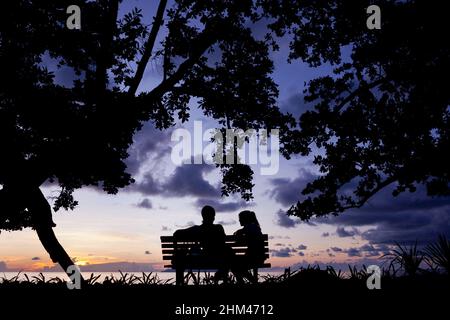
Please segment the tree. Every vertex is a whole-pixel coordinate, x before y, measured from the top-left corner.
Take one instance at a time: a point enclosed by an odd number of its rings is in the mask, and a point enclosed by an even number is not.
[[[0,146],[2,153],[0,160],[0,229],[9,231],[33,228],[53,261],[59,263],[64,270],[74,264],[53,233],[52,209],[39,188],[48,181],[58,184],[61,190],[53,209],[72,209],[78,204],[72,195],[75,190],[85,186],[96,186],[112,194],[133,182],[124,162],[134,133],[147,121],[152,121],[160,129],[169,128],[178,118],[185,122],[189,117],[189,102],[192,97],[197,97],[205,114],[219,120],[223,127],[248,128],[278,128],[294,125],[292,117],[281,113],[276,105],[277,88],[270,76],[274,66],[269,57],[269,40],[256,40],[247,24],[263,18],[255,1],[224,1],[220,0],[198,1],[175,0],[172,8],[166,9],[168,0],[161,0],[150,28],[145,24],[140,10],[134,9],[123,16],[119,16],[120,0],[82,1],[60,1],[56,4],[46,1],[17,0],[5,3],[0,21]],[[246,198],[251,197],[251,169],[243,165],[223,165],[224,193],[239,192]],[[149,60],[157,57],[163,60],[163,79],[155,88],[148,88],[143,84],[143,92],[137,93]],[[59,66],[72,69],[78,78],[71,85],[61,85],[48,67],[49,61],[56,62]],[[81,30],[69,30],[66,26],[66,7],[76,4],[82,9]],[[163,40],[163,50],[156,50],[155,43],[167,13],[167,34]],[[208,58],[213,52],[219,59],[213,62]]]
[[[320,175],[302,190],[305,199],[292,206],[287,213],[305,219],[330,214],[336,215],[347,209],[361,207],[381,189],[392,186],[394,196],[406,191],[414,192],[418,186],[424,186],[429,196],[450,196],[450,114],[449,41],[445,39],[444,33],[448,28],[445,10],[440,10],[426,1],[419,0],[401,1],[352,1],[338,0],[322,2],[303,0],[264,1],[264,12],[273,20],[269,27],[279,36],[292,34],[290,60],[301,59],[313,67],[328,63],[334,67],[334,74],[320,77],[309,82],[305,90],[305,100],[314,104],[314,109],[301,114],[298,128],[289,132],[288,153],[305,156],[314,155],[314,163],[320,168]],[[381,9],[381,30],[369,30],[366,26],[366,8],[371,4],[377,4]]]

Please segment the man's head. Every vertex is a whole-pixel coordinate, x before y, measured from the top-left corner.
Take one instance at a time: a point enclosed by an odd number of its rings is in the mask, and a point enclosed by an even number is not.
[[[212,207],[207,205],[203,207],[201,212],[203,220],[203,224],[213,224],[213,223],[215,219],[215,209]]]

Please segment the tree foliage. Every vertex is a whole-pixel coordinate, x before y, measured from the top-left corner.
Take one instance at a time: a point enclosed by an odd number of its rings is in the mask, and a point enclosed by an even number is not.
[[[84,186],[96,186],[112,194],[133,182],[124,162],[134,134],[145,122],[152,121],[157,128],[164,129],[174,125],[177,120],[189,120],[189,101],[194,97],[198,98],[199,105],[206,115],[218,120],[225,127],[244,128],[280,128],[295,124],[291,117],[280,112],[276,104],[278,89],[270,75],[273,70],[267,39],[255,39],[248,25],[263,18],[255,1],[192,1],[178,0],[166,11],[167,1],[161,0],[152,25],[145,21],[139,8],[119,16],[120,1],[61,1],[55,2],[19,0],[5,3],[2,11],[0,35],[0,147],[3,153],[0,162],[0,229],[14,230],[34,226],[32,209],[26,199],[41,185],[49,180],[59,184],[61,191],[55,202],[55,211],[60,208],[73,209],[77,204],[72,192]],[[247,167],[233,168],[224,164],[224,194],[238,192],[247,198],[251,197],[251,169]],[[152,88],[141,82],[145,68],[150,58],[161,58],[163,62],[163,76],[161,82]],[[79,5],[82,11],[81,30],[66,29],[66,8],[73,4]],[[77,78],[70,84],[58,82],[50,67],[51,63],[74,72]],[[164,23],[168,31],[163,40],[161,50],[156,49],[155,41]],[[240,184],[236,181],[241,172],[246,183]]]
[[[302,190],[305,199],[292,206],[288,212],[305,220],[315,216],[340,213],[347,209],[362,207],[374,194],[392,184],[394,196],[406,191],[414,192],[419,185],[425,186],[429,196],[450,196],[449,152],[450,148],[450,118],[449,41],[445,39],[444,32],[448,29],[445,10],[438,10],[427,1],[378,1],[374,4],[380,5],[382,26],[380,30],[369,30],[366,26],[366,9],[373,1],[281,1],[263,1],[268,17],[272,18],[271,28],[279,36],[292,34],[290,57],[292,61],[299,59],[314,67],[327,64],[333,67],[333,74],[317,78],[308,83],[305,90],[305,100],[314,104],[314,109],[303,113],[299,120],[299,128],[290,132],[289,153],[314,157],[314,163],[320,169],[320,175]]]

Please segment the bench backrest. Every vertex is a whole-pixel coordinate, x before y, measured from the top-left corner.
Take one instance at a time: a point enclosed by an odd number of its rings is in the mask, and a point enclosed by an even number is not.
[[[187,251],[200,246],[200,240],[196,239],[192,237],[187,237],[161,236],[161,244],[162,248],[163,260],[168,261],[166,260],[173,261],[175,253],[179,250]],[[237,256],[241,255],[245,255],[247,248],[247,244],[243,242],[241,237],[239,237],[232,235],[227,235],[225,239],[226,243],[234,252]],[[264,245],[265,249],[265,259],[269,258],[268,236],[267,234],[263,234]],[[264,264],[257,267],[270,267],[270,264]],[[163,267],[170,268],[175,267],[171,264],[170,265],[166,265]]]

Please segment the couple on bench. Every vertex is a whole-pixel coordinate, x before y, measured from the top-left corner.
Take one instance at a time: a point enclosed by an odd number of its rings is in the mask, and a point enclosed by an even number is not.
[[[242,227],[241,229],[237,230],[234,234],[247,248],[244,255],[236,255],[232,248],[226,244],[226,235],[223,226],[219,224],[214,224],[215,216],[215,209],[210,206],[204,206],[201,212],[203,220],[201,225],[196,225],[189,228],[175,231],[174,238],[193,238],[198,239],[200,245],[199,248],[192,248],[187,255],[191,257],[200,257],[205,259],[220,267],[214,277],[215,283],[222,279],[225,283],[228,278],[228,272],[231,270],[235,276],[238,283],[243,283],[245,278],[251,282],[257,281],[254,276],[248,271],[256,266],[263,263],[265,259],[265,250],[263,236],[259,223],[254,212],[246,210],[239,213],[239,221]]]

